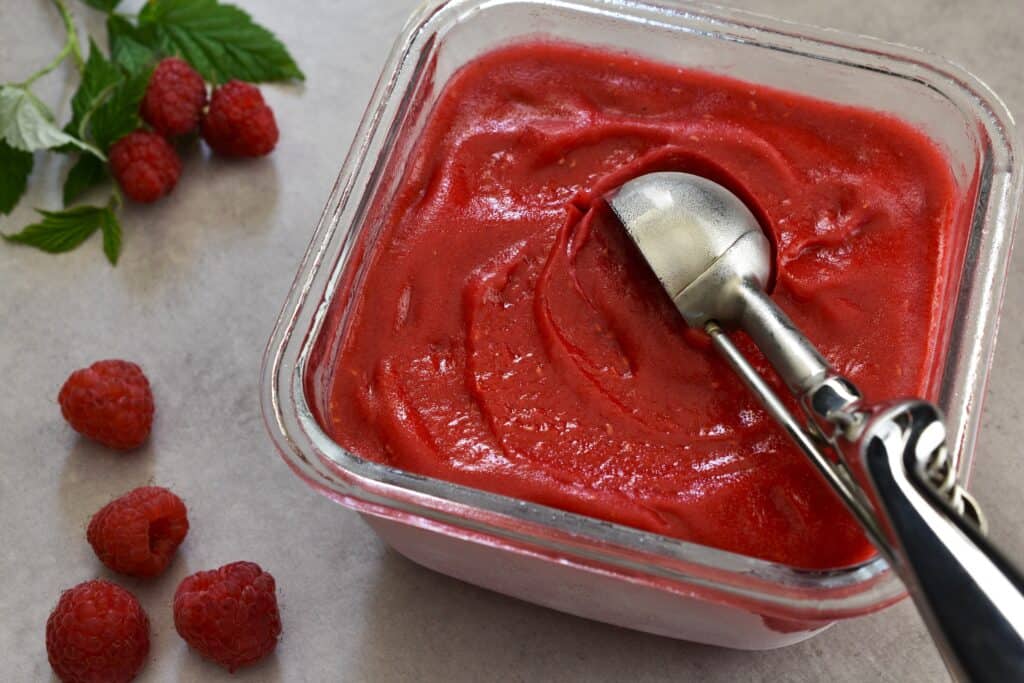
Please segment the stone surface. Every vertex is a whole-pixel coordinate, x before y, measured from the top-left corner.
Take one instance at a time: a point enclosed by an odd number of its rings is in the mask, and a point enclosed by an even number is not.
[[[118,580],[138,594],[153,620],[153,650],[140,681],[660,681],[941,681],[945,672],[914,610],[907,603],[870,617],[843,624],[804,644],[767,653],[734,652],[643,635],[534,607],[422,570],[386,549],[357,517],[312,492],[277,458],[259,418],[257,381],[264,344],[390,46],[415,0],[307,0],[301,4],[256,0],[242,4],[290,45],[309,78],[305,85],[265,87],[282,128],[281,146],[266,160],[236,163],[212,159],[196,144],[186,152],[186,173],[172,197],[153,207],[125,209],[125,253],[117,269],[105,264],[96,238],[71,254],[58,257],[0,244],[0,517],[3,551],[0,555],[0,680],[50,681],[42,637],[45,620],[61,589],[94,576],[108,577],[83,539],[87,520],[103,503],[129,488],[150,482],[170,487],[188,501],[194,528],[167,575],[153,582]],[[984,78],[1016,113],[1024,107],[1019,61],[1024,15],[1013,0],[915,0],[863,3],[834,0],[731,0],[748,10],[913,44],[950,57]],[[257,561],[278,578],[284,628],[282,644],[271,659],[233,677],[191,654],[174,632],[169,605],[177,582],[188,573],[241,559]],[[994,535],[1019,560],[1024,559],[1024,510],[1019,489],[1024,478],[1016,384],[1024,375],[1024,251],[1012,260],[997,356],[985,412],[973,487],[989,511]],[[154,438],[136,455],[116,455],[78,439],[60,420],[55,393],[70,370],[107,356],[140,361],[153,381],[158,407]],[[42,0],[0,0],[0,82],[21,80],[60,49],[61,27],[52,5]],[[30,206],[56,207],[64,162],[39,156],[30,194],[0,228],[8,233],[31,220]],[[69,67],[62,67],[39,85],[45,101],[66,103],[72,88]],[[100,16],[76,1],[74,10],[93,32],[102,33]]]

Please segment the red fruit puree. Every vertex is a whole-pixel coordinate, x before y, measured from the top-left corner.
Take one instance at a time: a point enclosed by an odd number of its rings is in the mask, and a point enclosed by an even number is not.
[[[643,171],[675,169],[703,174],[728,185],[754,208],[774,243],[777,273],[772,296],[834,364],[873,400],[935,393],[963,251],[966,217],[945,157],[920,131],[881,113],[831,104],[706,73],[566,44],[529,43],[490,52],[464,67],[443,90],[405,168],[395,200],[375,212],[382,231],[366,248],[354,311],[343,327],[335,310],[327,328],[336,340],[332,351],[319,353],[308,390],[326,392],[319,417],[334,440],[362,457],[417,473],[744,554],[808,568],[838,567],[867,559],[873,550],[836,498],[699,334],[688,329],[597,196]]]

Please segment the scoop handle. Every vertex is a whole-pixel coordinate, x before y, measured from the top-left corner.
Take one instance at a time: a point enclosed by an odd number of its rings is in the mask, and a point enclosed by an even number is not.
[[[945,448],[945,432],[939,410],[925,401],[903,401],[871,416],[857,444],[858,459],[846,458],[860,484],[873,500],[883,535],[887,537],[891,564],[907,588],[951,672],[958,680],[984,682],[1024,681],[1024,579],[1019,571],[983,534],[970,518],[954,510],[928,477],[925,466],[938,448]]]
[[[944,422],[937,408],[922,400],[905,401],[882,410],[866,411],[856,386],[834,371],[813,345],[752,279],[735,278],[722,282],[717,292],[726,302],[711,300],[725,324],[743,329],[749,335],[799,402],[808,419],[808,431],[840,452],[848,473],[846,479],[821,453],[729,340],[714,320],[704,325],[718,350],[835,489],[906,586],[949,669],[957,680],[999,683],[1024,680],[1024,577],[982,534],[978,509],[956,481],[956,472],[947,449]],[[676,300],[677,306],[699,323],[702,309],[691,304],[686,290]],[[961,509],[965,500],[973,517],[952,506],[954,500]]]

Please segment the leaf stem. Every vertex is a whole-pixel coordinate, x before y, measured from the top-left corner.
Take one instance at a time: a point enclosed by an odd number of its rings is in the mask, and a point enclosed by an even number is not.
[[[81,48],[73,16],[65,1],[67,0],[53,0],[56,5],[64,23],[71,49],[71,54],[75,63],[76,68],[80,71],[84,67],[85,61]]]
[[[112,193],[107,205],[110,210],[116,213],[120,210],[123,204],[123,199],[120,191],[116,185],[112,188]]]
[[[98,109],[102,106],[108,95],[114,91],[120,84],[120,80],[103,88],[95,98],[94,104],[88,109],[82,117],[80,124],[77,130],[73,131],[76,137],[82,140],[86,140],[86,132],[91,119]]]
[[[65,43],[58,55],[46,66],[21,83],[17,84],[18,87],[27,89],[34,83],[57,68],[70,53],[78,71],[84,67],[84,60],[73,18],[65,0],[53,0],[61,16],[65,28],[66,36]]]

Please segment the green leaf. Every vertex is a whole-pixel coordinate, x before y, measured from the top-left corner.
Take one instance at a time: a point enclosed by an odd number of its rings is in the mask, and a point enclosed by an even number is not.
[[[105,151],[119,138],[135,130],[141,126],[139,107],[146,90],[151,72],[150,68],[128,76],[114,88],[110,95],[94,112],[91,119],[91,131],[93,139],[98,147]]]
[[[157,54],[143,43],[150,40],[142,35],[140,31],[123,16],[112,14],[107,18],[107,28],[110,53],[114,62],[130,73],[135,73],[152,65],[157,60]]]
[[[133,39],[124,36],[118,41],[117,46],[112,56],[115,62],[128,73],[136,73],[149,68],[157,61],[156,53]]]
[[[44,220],[28,226],[19,233],[3,236],[7,241],[32,246],[51,253],[67,252],[77,247],[98,229],[108,220],[106,214],[113,214],[108,207],[83,206],[56,212],[37,210]]]
[[[207,81],[222,83],[232,79],[256,82],[295,79],[304,79],[304,75],[282,43],[267,29],[255,23],[246,12],[232,5],[222,4],[216,0],[150,0],[139,13],[139,34],[146,45],[163,53],[181,56],[202,74]]]
[[[120,2],[120,0],[82,0],[88,5],[104,12],[110,13],[115,9]]]
[[[5,85],[0,87],[0,140],[5,140],[12,148],[28,152],[71,144],[89,152],[98,153],[95,149],[86,143],[60,130],[54,123],[52,112],[28,90],[17,86]]]
[[[148,49],[138,45],[132,46],[130,38],[122,36],[117,44],[121,59],[117,64],[106,59],[96,44],[91,41],[89,58],[83,71],[81,83],[72,100],[73,116],[65,131],[80,139],[92,141],[105,152],[114,141],[139,127],[141,122],[138,110],[146,89],[151,71],[146,65],[151,59]],[[142,57],[138,50],[143,51],[147,55]]]
[[[106,25],[109,53],[113,56],[117,51],[120,41],[126,38],[138,42],[142,42],[138,36],[138,29],[125,16],[117,14],[110,14],[107,18]]]
[[[79,199],[86,191],[104,182],[109,176],[106,163],[91,155],[81,155],[76,163],[69,171],[63,187],[63,202],[66,207]]]
[[[87,138],[86,124],[98,108],[124,78],[120,70],[105,58],[96,44],[90,40],[89,56],[82,73],[80,84],[71,100],[72,118],[64,130],[69,134],[83,141]]]
[[[27,181],[33,167],[34,160],[33,153],[15,149],[0,139],[0,167],[3,171],[0,175],[0,213],[7,214],[14,208],[24,193],[27,186]]]
[[[117,217],[113,211],[107,208],[101,216],[101,227],[103,242],[103,249],[105,254],[112,265],[116,265],[120,254],[122,243],[122,231]]]

